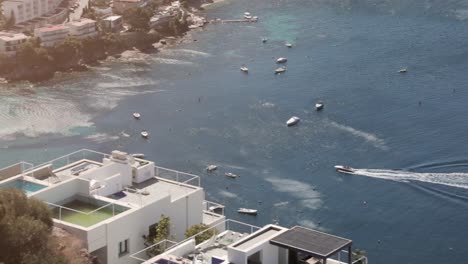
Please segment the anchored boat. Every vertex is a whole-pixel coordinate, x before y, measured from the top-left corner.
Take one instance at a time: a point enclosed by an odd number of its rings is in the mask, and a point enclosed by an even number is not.
[[[287,126],[292,126],[297,124],[300,120],[300,118],[296,116],[291,117],[287,122],[286,121]]]
[[[236,211],[239,213],[253,215],[257,215],[258,210],[254,209],[242,208],[240,208]]]

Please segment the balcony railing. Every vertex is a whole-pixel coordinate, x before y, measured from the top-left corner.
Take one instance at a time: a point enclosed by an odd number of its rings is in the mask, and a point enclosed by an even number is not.
[[[245,234],[251,234],[255,232],[261,228],[259,227],[248,224],[234,220],[228,219],[213,226],[196,234],[177,243],[173,241],[168,240],[164,240],[158,243],[146,248],[139,251],[129,256],[131,258],[135,260],[140,261],[140,263],[144,262],[148,260],[153,257],[147,256],[144,258],[142,257],[142,253],[147,252],[151,250],[155,247],[160,247],[160,243],[165,242],[175,243],[174,244],[164,248],[164,250],[160,251],[160,255],[185,243],[191,240],[200,235],[213,230],[218,230],[231,231],[240,233]],[[204,242],[203,240],[200,244]]]
[[[162,167],[156,166],[154,168],[156,177],[157,177],[174,181],[182,184],[186,184],[200,187],[200,177],[196,175],[188,173],[178,171]]]

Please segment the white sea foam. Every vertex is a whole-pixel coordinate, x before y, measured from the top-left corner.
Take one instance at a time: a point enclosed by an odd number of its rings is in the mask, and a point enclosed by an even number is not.
[[[186,49],[164,49],[161,53],[161,54],[168,55],[191,56],[189,57],[207,57],[211,56],[211,54],[204,52],[194,50]]]
[[[220,195],[224,197],[231,198],[236,198],[237,196],[236,194],[223,190],[222,190],[218,192],[219,194]]]
[[[301,205],[307,208],[312,209],[318,209],[322,205],[321,196],[319,192],[315,190],[313,186],[303,182],[296,181],[296,180],[277,178],[267,178],[266,180],[272,184],[274,189],[280,192],[287,193],[292,196],[300,200]]]
[[[154,61],[161,64],[179,65],[192,65],[195,63],[188,61],[174,59],[162,58],[153,58],[153,62]]]
[[[363,131],[356,129],[352,127],[340,124],[337,123],[332,121],[331,123],[330,121],[330,125],[343,131],[347,132],[356,137],[362,138],[363,139],[372,144],[376,147],[383,150],[388,150],[388,148],[386,145],[384,140],[379,138],[378,137],[377,135]]]
[[[324,231],[324,232],[328,230],[326,229],[321,226],[310,220],[304,220],[306,219],[298,221],[298,224],[305,227],[316,230]]]
[[[355,174],[374,178],[383,179],[402,182],[414,181],[431,183],[462,188],[468,189],[468,173],[422,173],[394,170],[367,169],[357,169]]]
[[[90,140],[97,143],[103,143],[112,141],[120,139],[119,138],[119,136],[111,135],[110,135],[106,133],[98,133],[96,134],[90,135],[84,138]]]

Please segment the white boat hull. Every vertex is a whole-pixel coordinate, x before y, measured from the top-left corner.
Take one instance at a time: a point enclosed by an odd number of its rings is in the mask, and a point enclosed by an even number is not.
[[[333,167],[337,170],[336,171],[343,173],[350,174],[354,174],[356,170],[357,169],[352,168],[348,166],[338,165],[337,165]]]
[[[292,117],[286,122],[287,126],[292,126],[297,124],[298,122],[299,124],[300,118],[298,117],[294,116]]]
[[[254,209],[240,208],[237,210],[238,212],[239,213],[253,215],[257,215],[257,210]]]

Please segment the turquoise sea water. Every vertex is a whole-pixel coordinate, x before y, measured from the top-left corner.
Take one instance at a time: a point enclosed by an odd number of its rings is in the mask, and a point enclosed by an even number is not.
[[[286,226],[300,224],[352,238],[354,246],[368,251],[371,263],[464,263],[468,234],[464,227],[468,216],[468,159],[464,143],[468,132],[467,107],[468,32],[467,27],[468,1],[408,0],[355,1],[337,0],[328,1],[308,0],[267,1],[228,0],[207,11],[208,18],[239,18],[246,10],[260,17],[259,23],[208,25],[205,29],[192,31],[182,44],[155,54],[134,56],[106,62],[88,72],[57,76],[55,80],[32,86],[20,84],[2,90],[0,100],[0,164],[7,165],[22,159],[36,163],[85,147],[107,152],[117,148],[136,153],[144,153],[159,165],[199,174],[207,191],[207,199],[226,204],[228,217],[260,225],[276,220]],[[359,168],[358,175],[337,174],[332,167],[337,164],[344,164]],[[287,73],[275,77],[276,57],[288,57]],[[258,217],[237,215],[237,207],[258,208]],[[297,127],[286,127],[284,122],[295,114],[303,119]],[[218,172],[207,175],[204,169],[209,164],[218,164]],[[325,101],[325,109],[318,113],[313,109],[317,100]],[[149,140],[143,140],[138,134],[143,128],[151,133]],[[223,177],[224,172],[232,172],[241,176],[234,180]],[[249,75],[242,74],[238,69],[243,63],[249,67]],[[131,114],[136,111],[142,114],[141,120],[134,120]],[[403,67],[409,68],[406,74],[396,72]],[[289,49],[284,46],[285,41],[295,46]],[[270,40],[262,45],[261,37],[266,37]]]

